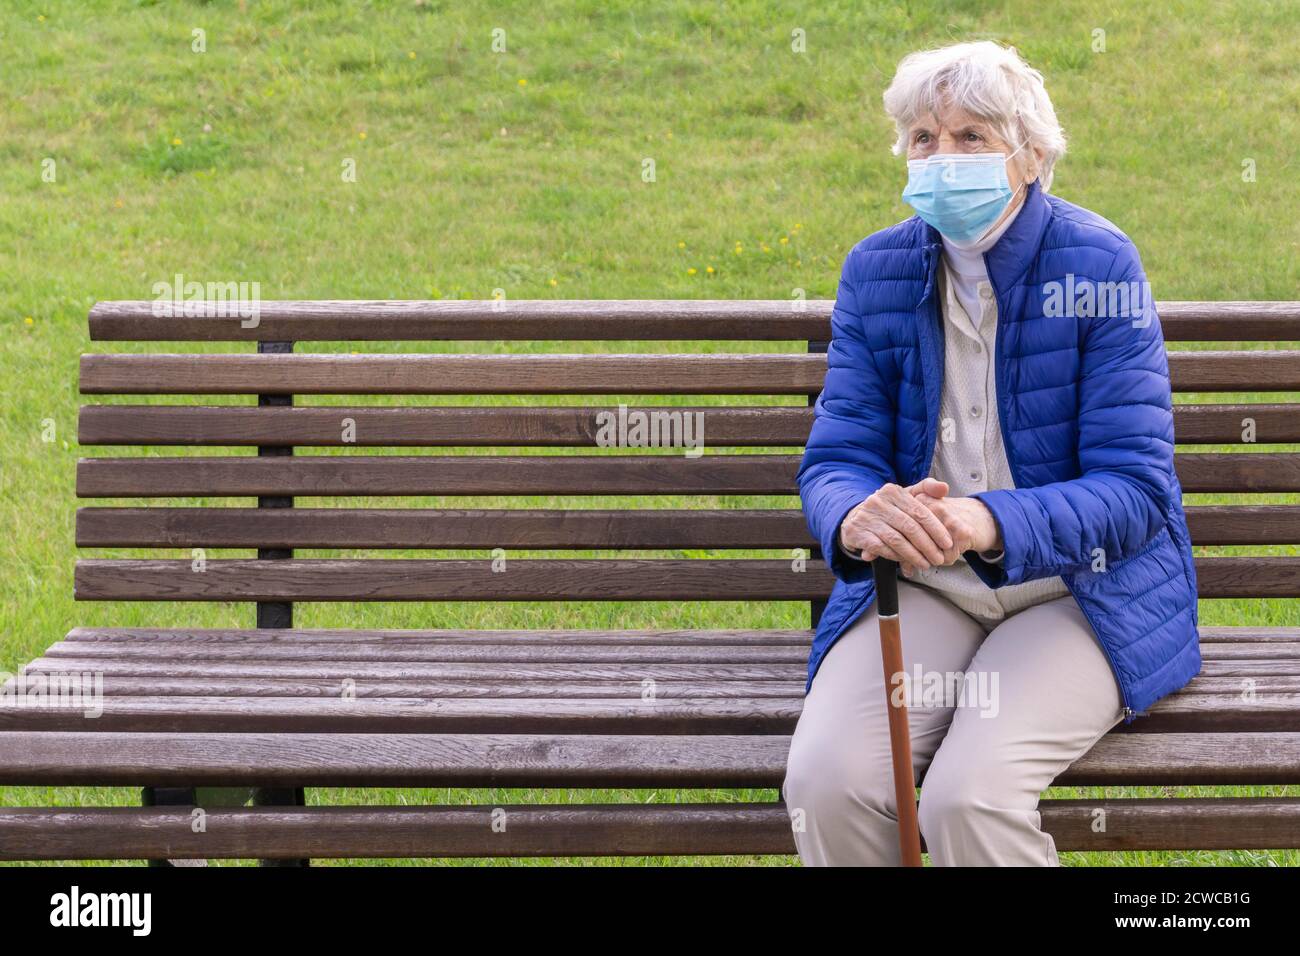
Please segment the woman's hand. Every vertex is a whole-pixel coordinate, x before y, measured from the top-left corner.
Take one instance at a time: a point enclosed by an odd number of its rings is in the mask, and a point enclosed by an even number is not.
[[[928,478],[908,488],[887,484],[852,511],[841,524],[840,541],[846,548],[859,552],[863,560],[883,557],[896,561],[908,575],[933,567],[953,564],[966,550],[991,551],[1002,547],[999,529],[989,509],[978,498],[948,498],[948,484],[936,479]]]
[[[840,525],[840,542],[846,549],[859,552],[863,561],[883,557],[897,562],[908,574],[949,562],[945,556],[957,545],[938,513],[923,501],[921,495],[937,501],[947,496],[948,486],[944,482],[928,478],[908,488],[893,484],[886,484],[850,512]]]
[[[954,542],[953,548],[945,552],[945,564],[953,563],[963,552],[970,550],[982,552],[1002,549],[1000,531],[990,511],[978,498],[934,496],[923,493],[917,498],[941,520]]]

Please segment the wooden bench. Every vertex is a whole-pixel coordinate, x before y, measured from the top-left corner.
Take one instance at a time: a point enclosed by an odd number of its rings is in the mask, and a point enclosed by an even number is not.
[[[11,701],[59,673],[103,674],[102,714],[92,720],[73,707],[0,706],[0,785],[144,787],[144,807],[0,808],[0,859],[246,858],[773,854],[793,853],[789,821],[781,804],[771,802],[498,806],[304,806],[304,787],[777,788],[801,705],[809,629],[749,630],[302,630],[292,626],[296,602],[457,601],[801,601],[814,619],[832,584],[798,511],[794,478],[823,372],[830,302],[265,302],[255,329],[234,318],[154,316],[151,302],[99,303],[89,316],[94,341],[255,341],[258,354],[85,354],[80,367],[83,395],[234,396],[230,405],[90,404],[80,410],[80,443],[90,446],[210,446],[208,451],[80,459],[76,472],[79,498],[152,500],[79,509],[76,536],[80,548],[172,550],[172,558],[95,557],[76,564],[77,600],[255,603],[255,629],[75,627],[7,687]],[[1203,627],[1203,674],[1131,726],[1111,733],[1057,780],[1060,786],[1300,785],[1300,627]],[[1062,850],[1300,847],[1300,796],[1107,798],[1043,800],[1041,817]],[[1187,494],[1300,493],[1300,454],[1276,445],[1300,442],[1300,404],[1292,403],[1179,405],[1175,422],[1181,446],[1240,445],[1251,418],[1258,444],[1229,452],[1180,451],[1176,467]],[[1202,598],[1293,599],[1300,595],[1300,505],[1191,506],[1191,534],[1199,546],[1254,546],[1256,554],[1197,557]],[[558,453],[596,445],[611,396],[733,396],[702,405],[706,453],[698,457],[633,448]],[[1292,392],[1300,388],[1300,350],[1171,351],[1173,386],[1179,393]],[[1165,303],[1159,307],[1168,341],[1255,343],[1300,341],[1300,303]],[[736,352],[627,354],[627,344],[593,354],[293,353],[294,343],[713,340]],[[356,499],[409,496],[632,496],[618,509],[370,507]],[[557,405],[294,405],[295,396],[602,396]],[[475,551],[471,558],[294,558],[303,549]],[[531,558],[515,551],[659,552],[655,557]],[[641,496],[691,496],[696,509],[651,510]],[[782,507],[723,507],[736,496],[776,497]],[[191,549],[257,549],[256,558],[207,556]],[[770,555],[706,559],[681,554],[700,550]],[[302,497],[340,499],[333,507],[298,506]],[[174,507],[174,498],[200,498],[202,507]],[[225,445],[257,451],[215,455]]]

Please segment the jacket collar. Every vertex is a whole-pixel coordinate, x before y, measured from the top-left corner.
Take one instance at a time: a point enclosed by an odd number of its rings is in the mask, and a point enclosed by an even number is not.
[[[986,266],[992,283],[997,290],[1005,291],[1019,282],[1038,255],[1051,214],[1050,204],[1042,192],[1040,182],[1036,179],[1028,185],[1023,206],[1014,220],[992,248],[984,253]],[[930,259],[931,266],[925,292],[928,296],[933,283],[934,270],[942,251],[942,237],[932,226],[922,222],[924,233],[923,247]]]
[[[1040,182],[1036,179],[1027,186],[1024,206],[1015,220],[994,246],[985,253],[986,267],[997,289],[1006,290],[1019,282],[1038,255],[1051,213],[1050,205],[1041,190]]]

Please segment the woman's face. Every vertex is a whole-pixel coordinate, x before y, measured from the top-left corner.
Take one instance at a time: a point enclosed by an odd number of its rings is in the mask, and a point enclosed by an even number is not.
[[[1010,156],[1015,147],[1002,139],[987,122],[957,108],[949,107],[938,114],[918,120],[908,131],[908,160],[926,159],[933,154],[1004,153]],[[1038,177],[1037,156],[1026,148],[1006,162],[1007,181],[1016,198],[1009,208],[1014,208],[1021,200],[1020,187]]]

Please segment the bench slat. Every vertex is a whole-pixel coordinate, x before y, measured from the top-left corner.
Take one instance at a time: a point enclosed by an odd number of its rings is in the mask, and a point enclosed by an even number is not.
[[[158,731],[232,733],[318,733],[613,734],[791,734],[803,701],[793,697],[642,700],[637,692],[618,700],[590,699],[470,699],[384,698],[380,699],[204,697],[106,697],[96,705],[94,718],[87,718],[84,707],[0,707],[0,732],[43,731],[147,732]],[[1224,710],[1224,723],[1229,726],[1235,712]],[[1265,729],[1300,729],[1282,725]]]
[[[173,641],[165,638],[133,641],[61,641],[46,649],[47,658],[114,659],[224,660],[272,661],[279,660],[425,662],[648,662],[756,662],[774,663],[803,662],[807,658],[809,643],[791,644],[728,645],[721,643],[675,644],[627,643],[550,645],[519,643],[408,641],[400,642],[314,642],[306,639],[254,642]],[[1300,660],[1300,641],[1247,643],[1206,643],[1201,648],[1202,660]]]
[[[76,538],[80,547],[171,547],[398,548],[643,549],[809,548],[814,544],[801,511],[794,509],[664,509],[658,510],[606,509],[414,509],[90,508],[77,511]],[[1273,524],[1260,519],[1260,531],[1288,523],[1288,517],[1278,513]],[[1297,506],[1293,522],[1300,542],[1300,510]]]
[[[790,738],[779,735],[719,735],[341,734],[12,732],[0,734],[0,785],[85,786],[241,786],[664,787],[777,787],[783,781]],[[1300,783],[1300,733],[1109,734],[1054,782],[1058,786],[1289,785]]]
[[[1290,350],[1240,351],[1173,351],[1167,354],[1172,388],[1178,392],[1290,391],[1300,388],[1300,351]]]
[[[74,576],[76,600],[255,601],[420,601],[495,600],[518,601],[693,600],[812,600],[829,596],[834,579],[821,561],[808,560],[797,571],[792,561],[759,559],[512,559],[508,573],[496,573],[490,561],[404,559],[208,560],[202,572],[196,572],[189,560],[78,560]],[[1300,597],[1300,557],[1196,558],[1198,592],[1202,598]]]
[[[562,699],[629,698],[638,696],[646,689],[643,681],[558,680],[530,681],[486,680],[437,680],[422,678],[367,679],[346,684],[340,679],[227,676],[179,677],[141,677],[112,674],[102,676],[103,693],[109,697],[206,697],[339,698],[345,689],[359,698],[517,698]],[[804,681],[797,677],[789,680],[707,681],[677,680],[655,682],[654,689],[658,699],[759,698],[804,697]],[[1246,677],[1197,676],[1179,694],[1240,695],[1246,686]],[[1249,684],[1257,694],[1300,693],[1300,676],[1250,676]]]
[[[528,645],[563,646],[599,645],[712,646],[808,646],[813,633],[807,629],[611,629],[318,629],[288,628],[284,629],[101,627],[81,627],[72,629],[65,637],[66,642],[126,642],[164,640],[171,642],[268,643],[291,641],[362,643],[386,643],[404,647],[407,641],[457,644],[508,643],[513,646]],[[1258,640],[1282,639],[1281,634],[1293,635],[1288,640],[1300,640],[1300,628],[1263,629],[1244,627],[1226,629],[1248,635],[1259,634]]]
[[[149,732],[161,730],[187,732],[315,733],[636,734],[792,734],[804,701],[797,697],[731,698],[642,698],[637,691],[618,699],[566,698],[458,698],[439,700],[419,697],[357,698],[305,698],[132,696],[102,698],[89,718],[85,707],[0,707],[0,732],[41,731]],[[1300,732],[1300,694],[1272,691],[1247,700],[1237,693],[1174,694],[1159,701],[1132,727],[1120,727],[1114,732],[1143,734],[1184,732],[1275,731]]]
[[[597,680],[438,680],[408,677],[383,680],[369,679],[347,683],[339,679],[251,677],[142,677],[112,674],[103,676],[103,693],[108,697],[162,697],[339,698],[345,690],[362,699],[397,698],[496,699],[637,699],[647,688],[642,680],[607,681]],[[676,680],[657,682],[653,687],[658,700],[726,698],[803,698],[804,682],[796,678],[789,680],[708,681]],[[1255,679],[1258,691],[1300,692],[1300,678],[1268,677]],[[1229,678],[1205,688],[1208,693],[1240,692],[1242,680]]]
[[[820,561],[807,561],[805,570],[796,571],[789,560],[712,560],[642,559],[582,560],[531,559],[510,561],[508,573],[498,573],[488,560],[209,560],[201,574],[194,571],[190,561],[104,560],[78,561],[75,574],[75,595],[78,600],[190,600],[293,601],[478,600],[809,600],[829,594],[833,579]]]
[[[207,808],[206,832],[195,834],[188,808],[0,808],[0,860],[159,859],[260,859],[776,855],[796,853],[788,809],[781,803],[676,804],[655,806],[567,805]],[[1283,849],[1300,847],[1300,798],[1247,798],[1041,800],[1041,824],[1061,851],[1121,851],[1173,849]],[[492,826],[503,809],[507,814],[507,827]],[[1095,825],[1100,811],[1108,825],[1099,833]]]
[[[1253,440],[1258,443],[1291,443],[1300,441],[1300,404],[1254,403],[1250,404],[1207,404],[1203,405],[1181,404],[1173,406],[1175,441],[1180,444],[1241,444],[1246,434],[1248,420],[1253,423]]]
[[[196,317],[155,315],[155,302],[139,300],[98,302],[89,313],[90,337],[98,341],[249,341],[518,340],[782,340],[827,341],[830,337],[831,300],[656,300],[372,301],[260,301],[256,326],[245,329],[238,317]],[[1300,303],[1289,301],[1242,301],[1230,302],[1158,301],[1156,305],[1166,341],[1300,341]]]
[[[595,447],[608,441],[612,407],[344,407],[271,407],[89,405],[80,408],[78,438],[81,445],[236,446],[286,445],[316,447],[385,447],[494,446]],[[630,406],[625,420],[653,422],[660,442],[681,445],[687,437],[712,447],[743,446],[804,446],[813,420],[812,408],[790,406]],[[1233,405],[1178,405],[1174,410],[1176,440],[1181,444],[1241,444],[1249,420],[1256,444],[1300,442],[1300,404],[1237,404]]]
[[[808,629],[675,629],[665,630],[643,629],[612,630],[592,629],[327,629],[289,628],[277,629],[108,627],[80,627],[70,630],[64,641],[128,642],[149,640],[254,643],[287,641],[334,642],[376,642],[435,641],[441,643],[493,643],[565,645],[570,644],[647,643],[659,645],[696,644],[722,645],[789,644],[808,646],[814,633]],[[1232,643],[1300,642],[1300,627],[1240,625],[1226,626],[1203,625],[1199,628],[1202,643]]]
[[[126,642],[63,641],[45,650],[46,658],[113,659],[228,660],[271,661],[283,660],[421,662],[518,662],[541,661],[568,663],[591,662],[654,662],[801,663],[807,661],[808,645],[657,645],[645,643],[564,645],[449,642],[358,643],[293,641],[219,643],[154,640]],[[1234,653],[1234,659],[1248,657],[1250,652],[1272,651],[1274,657],[1283,658],[1291,645],[1261,644],[1221,648]],[[1300,651],[1293,654],[1300,661]]]
[[[83,394],[269,394],[562,395],[590,394],[647,395],[804,395],[821,390],[826,366],[825,354],[727,353],[653,353],[649,354],[506,354],[332,355],[304,354],[208,355],[204,354],[86,355],[81,358],[80,389]],[[1174,391],[1283,391],[1300,388],[1300,351],[1291,350],[1239,351],[1173,351],[1167,356]]]
[[[81,356],[81,394],[237,394],[578,395],[582,394],[701,395],[803,395],[821,390],[827,360],[823,354],[738,353],[564,354],[433,354],[109,354]]]
[[[80,409],[78,440],[82,445],[254,446],[285,445],[318,447],[523,446],[559,447],[611,445],[609,438],[617,435],[618,408],[448,407],[233,407],[93,405]],[[808,407],[628,406],[626,422],[649,421],[658,445],[681,448],[687,439],[713,447],[740,446],[803,446],[811,427],[812,411]],[[1235,437],[1240,438],[1240,424],[1235,422]]]
[[[362,661],[243,661],[235,663],[212,661],[190,662],[144,659],[121,660],[74,657],[41,657],[24,666],[26,674],[94,673],[109,676],[207,677],[263,677],[301,679],[356,680],[392,680],[407,679],[522,682],[529,681],[600,681],[640,683],[648,678],[657,682],[678,681],[800,681],[806,678],[806,668],[801,664],[728,663],[718,662],[631,664],[614,662],[577,664],[524,662],[507,663],[455,662],[434,663],[424,662],[393,663]],[[1300,663],[1252,662],[1248,673],[1300,673]],[[1232,665],[1234,672],[1246,666],[1238,662]]]
[[[82,497],[335,495],[406,495],[727,494],[794,494],[799,455],[706,455],[693,459],[672,455],[548,456],[338,456],[106,459],[81,459],[77,466],[77,494]]]
[[[79,508],[76,515],[76,544],[81,547],[444,549],[504,548],[581,550],[586,549],[712,549],[811,548],[814,544],[801,511],[794,509],[615,510],[395,509],[114,508]],[[1194,545],[1300,544],[1300,506],[1196,506],[1185,508]]]
[[[393,663],[362,661],[243,661],[236,663],[213,661],[186,662],[149,659],[112,659],[68,656],[39,658],[25,665],[25,672],[55,674],[86,673],[122,676],[177,678],[210,677],[333,680],[405,680],[409,679],[471,681],[602,681],[639,683],[648,679],[658,682],[683,681],[784,681],[804,683],[807,671],[802,665],[782,664],[706,662],[686,663],[621,663],[613,662],[576,664],[527,662],[497,663],[465,662],[419,662]],[[1239,692],[1245,689],[1244,681],[1264,678],[1300,676],[1300,660],[1287,658],[1270,660],[1250,659],[1204,660],[1201,673],[1208,678],[1236,679]]]
[[[341,641],[316,642],[306,639],[205,641],[171,640],[164,636],[155,639],[122,641],[64,640],[46,649],[45,657],[122,659],[160,657],[173,660],[279,660],[429,662],[479,661],[510,662],[544,661],[563,662],[768,662],[798,662],[806,659],[809,643],[732,645],[721,642],[661,645],[648,642],[620,642],[614,637],[608,643],[564,644],[446,641],[410,639],[401,642]],[[1288,642],[1270,641],[1255,643],[1204,643],[1201,649],[1202,660],[1300,660],[1300,640]]]
[[[397,456],[200,457],[80,459],[76,468],[78,497],[213,497],[366,495],[371,496],[450,495],[797,494],[795,478],[801,458],[797,455],[706,455],[696,458],[668,454],[640,455],[459,456],[455,455]],[[1189,493],[1283,493],[1300,491],[1300,453],[1183,453],[1174,458],[1182,489]]]

